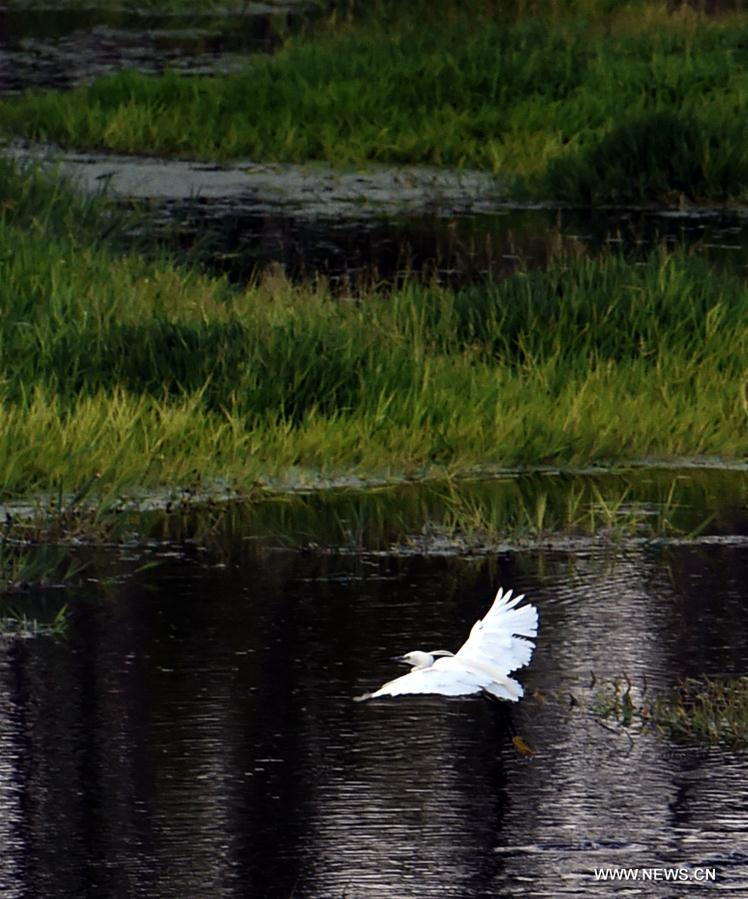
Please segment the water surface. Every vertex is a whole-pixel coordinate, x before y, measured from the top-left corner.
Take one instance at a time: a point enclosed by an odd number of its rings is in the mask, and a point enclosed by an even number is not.
[[[302,282],[319,276],[346,288],[396,282],[413,276],[456,286],[502,277],[530,268],[545,268],[558,257],[619,251],[643,260],[655,248],[684,248],[742,276],[748,267],[748,215],[741,209],[574,209],[535,204],[516,205],[505,180],[486,172],[418,166],[365,165],[341,170],[322,163],[295,164],[243,162],[217,164],[72,151],[15,142],[4,152],[20,162],[42,162],[74,180],[85,192],[104,193],[117,203],[138,209],[137,241],[163,245],[180,254],[190,253],[211,270],[228,274],[235,282],[244,282],[271,268]]]
[[[748,543],[668,540],[640,544],[611,540],[560,549],[538,545],[476,557],[432,554],[280,548],[238,520],[221,538],[222,552],[174,535],[95,552],[88,584],[64,593],[73,610],[67,638],[6,641],[0,646],[0,836],[4,845],[0,882],[2,896],[172,895],[358,897],[610,895],[610,886],[593,882],[595,866],[715,866],[719,888],[740,896],[748,890],[748,766],[744,752],[688,746],[599,720],[591,711],[597,685],[625,673],[639,698],[667,688],[682,676],[746,674]],[[540,608],[541,633],[533,665],[522,675],[528,695],[517,707],[472,699],[417,697],[361,704],[352,699],[396,673],[391,656],[416,647],[456,649],[500,583],[524,591]],[[521,757],[511,744],[517,732],[536,750],[532,758]],[[659,884],[656,895],[681,896],[684,889]],[[134,573],[146,560],[160,560],[160,567]]]

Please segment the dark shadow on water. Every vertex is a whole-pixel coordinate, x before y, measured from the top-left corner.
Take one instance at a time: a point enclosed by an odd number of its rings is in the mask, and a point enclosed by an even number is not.
[[[631,258],[646,258],[656,246],[671,250],[678,248],[704,256],[716,266],[743,275],[748,269],[748,228],[744,216],[718,212],[682,217],[654,211],[610,210],[606,211],[539,209],[451,215],[429,213],[387,217],[309,216],[292,211],[261,209],[255,213],[244,204],[219,209],[207,201],[196,201],[163,208],[155,218],[153,235],[159,243],[195,259],[209,271],[228,275],[232,281],[243,283],[272,268],[294,281],[309,281],[320,277],[345,290],[400,283],[414,277],[456,287],[504,277],[521,270],[546,268],[557,258],[622,251]]]

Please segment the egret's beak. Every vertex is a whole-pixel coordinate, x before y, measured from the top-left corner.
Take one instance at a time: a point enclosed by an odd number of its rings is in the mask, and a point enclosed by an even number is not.
[[[404,655],[397,655],[399,656],[392,657],[392,661],[394,661],[403,664],[408,664],[408,661]]]

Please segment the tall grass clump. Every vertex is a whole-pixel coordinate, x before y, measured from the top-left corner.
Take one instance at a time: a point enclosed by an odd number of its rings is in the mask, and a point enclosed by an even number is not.
[[[70,239],[74,236],[77,243],[90,249],[113,244],[116,238],[121,237],[127,222],[126,216],[114,210],[100,198],[85,195],[66,179],[54,177],[34,166],[15,162],[8,158],[0,158],[0,222],[3,226],[25,231],[51,239]]]
[[[719,127],[691,113],[658,111],[638,116],[621,123],[575,155],[563,156],[550,161],[540,181],[541,189],[557,199],[589,205],[599,202],[616,203],[643,203],[655,198],[660,202],[694,201],[707,196],[721,202],[748,195],[748,129],[742,120],[724,121]]]
[[[700,200],[745,199],[748,19],[743,13],[710,18],[688,5],[586,2],[552,5],[483,3],[462,10],[452,1],[425,7],[382,3],[365,13],[346,15],[340,10],[323,25],[289,39],[277,55],[249,57],[244,71],[213,77],[117,73],[70,92],[34,91],[2,101],[0,118],[5,133],[67,145],[186,157],[296,161],[415,163],[479,167],[514,177],[517,190],[569,201],[668,200],[677,195]]]
[[[725,745],[735,748],[744,748],[748,743],[748,677],[727,678],[685,679],[669,695],[658,697],[650,707],[643,710],[646,719],[650,720],[662,731],[680,740]]]

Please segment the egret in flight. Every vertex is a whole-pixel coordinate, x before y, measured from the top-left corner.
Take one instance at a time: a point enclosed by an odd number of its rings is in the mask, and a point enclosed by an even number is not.
[[[529,638],[537,636],[538,622],[538,610],[530,604],[519,607],[523,594],[512,598],[512,589],[505,593],[500,588],[490,609],[485,616],[474,624],[468,638],[456,654],[443,650],[427,652],[418,650],[407,653],[399,659],[412,666],[410,672],[386,683],[377,690],[356,698],[360,700],[407,694],[440,694],[448,696],[468,695],[482,692],[498,698],[516,702],[523,696],[523,686],[508,675],[529,663],[535,646]]]

